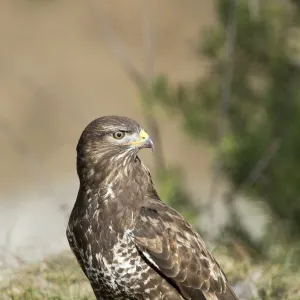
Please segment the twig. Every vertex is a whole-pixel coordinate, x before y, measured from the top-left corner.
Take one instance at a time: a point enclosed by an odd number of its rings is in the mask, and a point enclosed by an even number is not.
[[[281,143],[281,139],[279,138],[274,138],[270,143],[268,147],[265,152],[253,167],[249,173],[249,174],[241,184],[233,191],[229,194],[227,196],[227,203],[230,204],[235,200],[236,196],[238,193],[240,191],[246,186],[250,184],[254,184],[258,182],[266,168],[270,165],[271,161],[274,159],[280,148]],[[234,209],[234,206],[230,208]]]
[[[254,183],[258,181],[261,175],[266,168],[270,163],[273,158],[278,151],[280,147],[280,143],[278,139],[277,139],[272,142],[271,143],[266,152],[265,155],[261,157],[261,158],[254,167],[252,171],[250,172],[249,176],[246,180],[246,182],[250,182]]]
[[[260,178],[264,171],[270,164],[276,155],[280,147],[281,141],[281,139],[277,138],[275,138],[270,144],[264,154],[258,161],[254,166],[247,177],[246,178],[239,186],[236,190],[232,191],[227,195],[227,199],[226,200],[229,207],[229,210],[231,214],[231,217],[235,215],[238,219],[239,217],[237,213],[235,205],[234,207],[234,202],[239,191],[244,187],[248,185],[249,184],[255,184]],[[240,219],[237,220],[240,221]]]
[[[2,118],[0,120],[0,131],[4,132],[6,136],[10,139],[10,142],[13,148],[14,149],[15,149],[18,154],[24,157],[24,160],[28,169],[28,174],[31,174],[33,170],[35,179],[40,183],[36,185],[42,184],[41,178],[42,180],[42,178],[38,172],[38,168],[35,160],[30,153],[30,152],[25,142],[20,138],[19,138],[12,125],[6,120]],[[7,230],[5,238],[5,246],[1,247],[0,246],[0,251],[2,247],[4,251],[8,252],[11,244],[12,235],[15,228],[16,220],[11,227]]]
[[[86,118],[84,116],[82,112],[78,113],[80,112],[74,110],[70,110],[70,106],[64,106],[65,102],[63,101],[56,95],[45,86],[39,83],[32,78],[28,76],[22,76],[21,79],[23,83],[36,94],[37,98],[41,100],[42,101],[51,103],[51,104],[56,106],[60,111],[66,111],[75,121],[81,120],[85,121]],[[73,108],[72,105],[71,108]]]
[[[31,174],[33,170],[33,173],[35,178],[38,183],[37,185],[39,186],[43,183],[41,174],[37,164],[36,161],[31,154],[29,149],[26,144],[17,134],[13,128],[10,123],[3,119],[0,119],[0,130],[2,130],[9,138],[13,147],[17,152],[20,155],[24,157],[24,160],[28,169],[28,173]]]
[[[94,0],[90,0],[89,2],[91,6],[91,12],[96,15],[98,21],[99,20],[101,29],[105,37],[120,63],[123,69],[128,76],[136,85],[146,99],[143,99],[145,103],[143,109],[147,125],[149,128],[152,136],[155,141],[155,145],[156,150],[154,155],[156,168],[164,168],[164,161],[162,153],[161,141],[159,134],[159,128],[153,112],[153,102],[152,104],[150,85],[153,79],[154,70],[153,69],[154,63],[151,19],[149,17],[148,2],[144,0],[147,9],[145,9],[144,26],[144,33],[145,61],[145,67],[147,76],[143,75],[134,65],[130,60],[125,48],[118,35],[106,19],[101,10],[97,8]]]
[[[155,149],[154,162],[156,170],[163,169],[165,168],[165,164],[164,160],[163,153],[160,136],[159,127],[153,111],[153,102],[151,92],[151,84],[153,80],[154,76],[154,60],[155,62],[154,53],[154,48],[153,27],[151,15],[151,1],[147,0],[143,0],[143,27],[144,31],[143,35],[145,59],[145,75],[146,73],[148,91],[149,95],[148,96],[146,90],[146,95],[147,99],[144,99],[143,103],[144,113],[147,125],[148,126],[155,141]]]
[[[95,0],[90,0],[89,3],[91,7],[91,13],[95,14],[96,19],[100,21],[100,27],[103,33],[111,48],[115,54],[125,72],[126,72],[128,76],[140,89],[144,89],[147,85],[147,81],[143,74],[134,66],[128,58],[128,55],[124,46],[122,42],[113,28],[109,24],[102,12],[95,4]]]
[[[277,138],[272,141],[264,154],[256,164],[253,168],[249,174],[249,175],[245,180],[243,184],[239,187],[239,189],[249,183],[253,184],[257,182],[261,176],[261,175],[270,163],[277,153],[280,147],[281,139]]]
[[[143,4],[143,42],[145,57],[145,73],[147,80],[148,84],[149,83],[153,80],[154,73],[155,75],[154,66],[155,62],[154,51],[154,44],[153,27],[151,15],[151,5],[149,0],[142,0]]]
[[[261,10],[260,4],[260,0],[248,0],[248,6],[251,17],[255,20],[260,16],[260,8]]]
[[[226,60],[224,68],[221,103],[220,110],[220,117],[218,123],[218,131],[217,150],[215,155],[215,159],[213,165],[213,172],[211,184],[209,192],[208,203],[210,210],[211,214],[213,214],[213,208],[212,206],[214,197],[218,186],[217,182],[219,178],[222,165],[220,158],[221,151],[222,141],[227,129],[228,114],[229,102],[231,95],[231,87],[233,78],[234,58],[234,52],[236,33],[236,0],[230,0],[230,5],[228,21],[227,34],[226,56]]]

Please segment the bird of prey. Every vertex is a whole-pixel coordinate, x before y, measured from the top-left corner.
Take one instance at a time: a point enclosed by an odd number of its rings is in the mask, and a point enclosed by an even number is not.
[[[122,299],[131,300],[234,300],[238,299],[229,285],[225,275],[200,236],[184,218],[160,199],[154,187],[149,171],[138,157],[138,151],[143,148],[153,148],[153,142],[145,130],[135,121],[125,117],[115,116],[104,116],[93,121],[84,129],[77,146],[77,171],[80,183],[78,195],[70,217],[66,233],[70,246],[89,281],[98,300]]]

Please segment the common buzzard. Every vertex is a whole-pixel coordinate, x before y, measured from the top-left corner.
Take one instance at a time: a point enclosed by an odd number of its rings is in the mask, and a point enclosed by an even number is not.
[[[199,235],[181,215],[161,201],[153,185],[149,171],[143,164],[137,155],[140,148],[153,148],[153,143],[146,131],[136,122],[126,117],[106,116],[93,121],[84,129],[77,146],[77,171],[80,182],[79,192],[71,214],[67,230],[68,241],[83,271],[89,280],[98,300],[120,299],[137,300],[182,300],[186,299],[201,300],[237,300],[237,297],[229,286],[225,275]]]

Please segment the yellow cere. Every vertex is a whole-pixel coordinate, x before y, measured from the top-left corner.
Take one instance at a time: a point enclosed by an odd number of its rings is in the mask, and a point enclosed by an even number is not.
[[[143,142],[149,137],[148,133],[144,130],[141,130],[139,136],[140,139],[136,141],[130,142],[130,144],[139,144]]]
[[[143,141],[149,137],[148,133],[143,130],[142,131],[141,129],[140,134],[141,141]]]

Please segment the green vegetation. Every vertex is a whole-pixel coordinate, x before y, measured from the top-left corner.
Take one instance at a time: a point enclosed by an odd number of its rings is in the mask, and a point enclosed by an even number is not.
[[[300,175],[299,171],[300,165],[299,155],[300,143],[300,72],[298,34],[299,36],[300,12],[298,2],[278,1],[255,1],[255,6],[246,0],[236,1],[236,7],[234,11],[229,0],[218,0],[216,4],[218,23],[202,33],[197,54],[210,62],[210,68],[206,75],[191,83],[183,83],[176,86],[169,84],[166,77],[158,77],[153,84],[153,91],[158,103],[163,106],[170,115],[178,117],[186,133],[196,139],[208,141],[216,150],[216,155],[219,161],[219,172],[225,175],[232,185],[232,191],[228,200],[234,200],[236,192],[241,192],[249,196],[252,201],[263,202],[269,210],[273,220],[271,227],[275,227],[288,237],[300,239]],[[230,68],[231,60],[227,54],[228,37],[225,32],[234,17],[235,29],[234,51],[231,56],[233,63],[232,68],[232,80],[226,83],[226,77],[231,75],[225,71]],[[236,229],[238,221],[233,217],[234,222],[232,229]],[[230,89],[230,94],[227,98],[223,95]],[[264,248],[269,249],[269,243]]]
[[[158,192],[160,196],[163,201],[181,213],[189,222],[193,224],[196,220],[198,216],[199,206],[196,206],[195,204],[183,183],[183,177],[180,171],[180,168],[172,167],[168,166],[170,167],[156,170],[157,179],[158,183]]]

